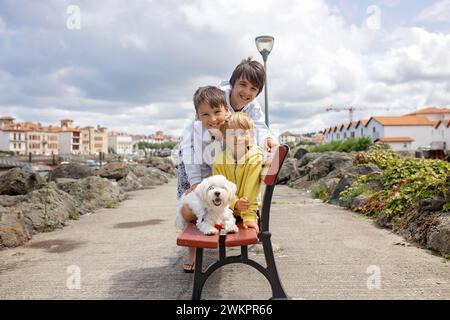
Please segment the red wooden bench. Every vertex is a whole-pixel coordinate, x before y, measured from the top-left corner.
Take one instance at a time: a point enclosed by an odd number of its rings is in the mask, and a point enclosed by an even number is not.
[[[219,235],[207,236],[202,233],[196,228],[195,224],[191,223],[181,232],[177,239],[177,246],[196,247],[196,254],[192,300],[200,300],[203,287],[205,282],[214,271],[225,265],[233,263],[243,263],[253,267],[264,275],[269,282],[272,290],[272,299],[287,299],[287,296],[282,286],[276,267],[271,241],[271,234],[269,230],[270,209],[272,197],[278,175],[281,167],[288,153],[289,149],[288,145],[282,145],[277,148],[270,165],[264,175],[264,180],[265,188],[261,210],[260,223],[260,231],[259,236],[253,228],[244,229],[241,223],[238,223],[239,232],[232,234],[225,234],[221,232]],[[266,267],[248,257],[248,245],[256,244],[262,242],[266,263]],[[210,265],[203,272],[203,249],[219,249],[219,259]],[[236,247],[241,246],[241,254],[236,256],[226,256],[226,247]]]

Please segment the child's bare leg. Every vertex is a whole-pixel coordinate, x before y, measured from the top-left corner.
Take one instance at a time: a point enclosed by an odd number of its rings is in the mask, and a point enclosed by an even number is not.
[[[181,209],[181,214],[185,221],[190,222],[196,222],[197,218],[193,213],[189,206],[186,204],[184,204]]]
[[[182,217],[188,222],[196,222],[197,218],[187,204],[184,204],[181,210]],[[194,247],[189,247],[188,250],[188,259],[185,264],[184,267],[186,269],[193,269],[193,265],[195,261],[195,251],[196,251]]]

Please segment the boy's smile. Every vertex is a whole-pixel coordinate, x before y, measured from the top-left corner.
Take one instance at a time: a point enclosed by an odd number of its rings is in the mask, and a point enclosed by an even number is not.
[[[217,108],[212,108],[207,102],[202,102],[198,107],[197,114],[199,119],[202,123],[203,127],[210,129],[219,129],[220,126],[226,118],[228,111],[228,106],[221,106]]]
[[[235,83],[231,90],[230,99],[230,103],[235,111],[240,111],[244,107],[250,103],[258,94],[258,88],[245,78],[242,75]]]

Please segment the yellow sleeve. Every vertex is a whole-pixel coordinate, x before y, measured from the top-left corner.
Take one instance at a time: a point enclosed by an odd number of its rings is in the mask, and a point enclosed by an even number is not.
[[[258,218],[256,213],[258,208],[258,204],[257,199],[260,192],[261,184],[261,177],[260,175],[262,167],[262,156],[258,153],[254,159],[248,166],[248,169],[244,184],[243,194],[247,197],[250,203],[249,209],[245,211],[240,214],[244,222],[256,222]]]
[[[213,164],[213,168],[212,173],[214,175],[222,175],[226,177],[228,177],[226,170],[226,161],[216,161],[221,158],[218,157],[223,157],[226,155],[222,154],[215,159],[215,160]],[[229,208],[234,211],[235,209],[235,205],[238,200],[238,199],[235,195],[235,197],[231,202]]]

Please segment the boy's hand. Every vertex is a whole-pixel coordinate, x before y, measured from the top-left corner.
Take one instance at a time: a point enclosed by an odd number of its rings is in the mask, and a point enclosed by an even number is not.
[[[235,207],[235,208],[241,211],[245,211],[248,210],[249,206],[250,205],[247,197],[242,197],[236,202]]]
[[[272,152],[272,151],[275,147],[279,145],[276,141],[269,137],[270,138],[266,138],[265,143],[265,147],[268,152]]]
[[[253,221],[249,222],[244,222],[243,225],[244,229],[250,228],[254,228],[258,234],[259,232],[259,227],[257,222]]]
[[[193,184],[190,188],[185,191],[184,195],[186,195],[190,193],[191,192],[196,189],[196,187],[200,184]]]

